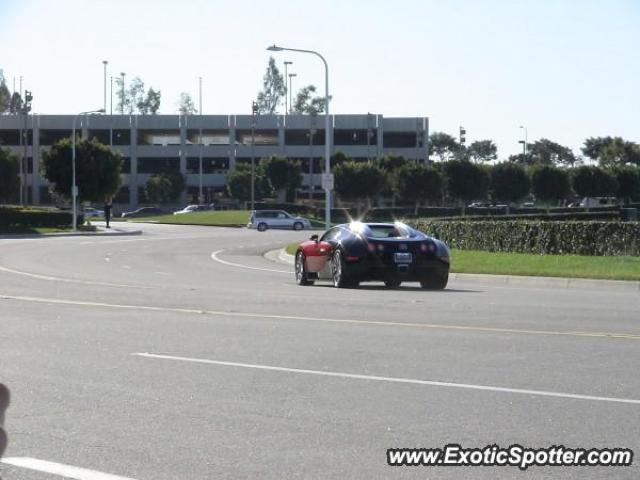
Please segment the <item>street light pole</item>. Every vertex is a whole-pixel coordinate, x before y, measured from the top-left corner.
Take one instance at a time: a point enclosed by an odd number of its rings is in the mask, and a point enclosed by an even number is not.
[[[288,65],[292,65],[294,63],[291,61],[284,61],[285,71],[285,85],[286,89],[285,96],[285,117],[288,113],[288,109],[287,100],[289,90],[287,82],[288,76],[287,72],[288,68]]]
[[[121,88],[121,115],[124,115],[125,97],[125,73],[121,72],[122,83]]]
[[[73,232],[77,232],[77,201],[78,189],[76,183],[76,138],[75,134],[77,118],[82,115],[86,115],[96,113],[105,113],[104,109],[98,109],[100,110],[95,110],[79,113],[74,116],[72,124],[72,184],[71,188],[72,204],[72,228]]]
[[[103,109],[106,113],[107,101],[107,68],[108,62],[107,60],[103,60],[102,62],[104,66],[104,74],[103,85],[104,93],[103,91],[104,96]]]
[[[252,109],[251,132],[252,136],[251,145],[251,194],[250,198],[251,206],[251,211],[255,211],[255,146],[255,132],[256,116],[258,112],[258,106],[255,100],[252,104]]]
[[[200,116],[199,137],[199,187],[198,204],[204,204],[203,193],[203,153],[202,130],[202,77],[199,77],[199,112]]]
[[[272,51],[290,51],[302,53],[306,53],[315,55],[321,59],[325,68],[325,173],[330,175],[330,154],[331,148],[329,107],[330,102],[329,89],[329,74],[328,65],[325,59],[320,53],[310,50],[286,48],[273,45],[267,48],[267,50]],[[331,189],[325,188],[325,225],[327,229],[330,227],[331,221]]]
[[[528,141],[527,134],[527,127],[525,126],[520,126],[519,128],[524,130],[523,152],[524,157],[522,161],[526,162],[527,156],[527,145]]]
[[[297,76],[298,75],[294,73],[290,73],[288,74],[289,80],[289,113],[292,113],[293,108],[292,97],[292,78]]]

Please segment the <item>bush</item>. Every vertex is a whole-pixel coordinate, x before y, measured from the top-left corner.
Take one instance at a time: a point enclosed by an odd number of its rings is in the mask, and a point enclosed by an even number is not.
[[[63,211],[32,210],[12,208],[0,208],[0,228],[17,228],[40,227],[48,227],[52,228],[65,227],[69,227],[72,223],[72,213]],[[82,215],[78,215],[78,225],[82,225],[84,221]]]
[[[573,221],[569,222],[535,221],[440,221],[416,220],[407,222],[413,227],[430,234],[444,241],[452,248],[467,250],[480,250],[494,252],[509,252],[543,254],[568,254],[600,256],[607,255],[640,255],[640,222]]]
[[[601,221],[613,221],[621,219],[621,213],[619,209],[614,210],[590,212],[576,211],[565,213],[552,213],[548,214],[544,213],[499,215],[486,215],[466,216],[462,218],[458,216],[446,217],[439,217],[438,220],[443,221],[458,221],[462,220],[469,221],[502,221],[525,220],[565,221],[577,220],[582,221],[600,220]]]

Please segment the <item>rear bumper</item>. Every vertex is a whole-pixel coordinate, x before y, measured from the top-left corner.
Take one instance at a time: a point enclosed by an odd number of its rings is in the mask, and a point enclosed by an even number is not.
[[[403,281],[420,281],[428,278],[441,277],[447,275],[449,271],[449,263],[441,260],[435,257],[426,257],[418,256],[411,264],[398,264],[394,263],[391,257],[374,257],[370,256],[346,263],[346,270],[349,276],[354,279],[360,281],[382,281],[392,278],[397,278]]]

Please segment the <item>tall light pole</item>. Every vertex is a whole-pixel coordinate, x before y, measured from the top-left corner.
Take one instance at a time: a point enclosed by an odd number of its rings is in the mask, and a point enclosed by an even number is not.
[[[289,80],[289,113],[292,113],[293,106],[292,99],[292,78],[296,77],[298,75],[294,73],[290,73],[288,74]]]
[[[103,82],[104,96],[103,109],[106,113],[107,107],[107,67],[108,63],[107,59],[102,61],[104,68],[104,77]]]
[[[284,61],[285,73],[285,85],[286,89],[285,96],[285,115],[289,114],[288,113],[288,110],[287,99],[289,91],[287,83],[286,83],[288,78],[287,69],[288,71],[288,66],[293,64],[293,62],[291,61]]]
[[[315,51],[309,50],[286,48],[273,45],[267,48],[267,50],[275,52],[282,51],[289,51],[312,54],[315,55],[321,59],[325,68],[325,174],[330,175],[330,154],[331,148],[329,107],[330,102],[329,89],[329,75],[328,64],[322,55]],[[325,225],[327,229],[330,227],[331,219],[331,188],[325,188]]]
[[[199,112],[200,116],[199,137],[199,187],[198,204],[204,204],[203,193],[203,153],[202,130],[202,77],[198,77],[199,83]]]
[[[252,104],[252,111],[251,130],[252,134],[251,147],[251,192],[250,197],[251,207],[251,211],[255,211],[255,147],[254,149],[255,141],[255,136],[256,116],[259,112],[258,106],[255,100]]]
[[[121,115],[125,114],[124,113],[125,99],[125,72],[120,72],[122,84],[121,85]]]
[[[99,109],[80,113],[79,113],[74,116],[72,124],[72,184],[71,188],[72,202],[72,228],[73,232],[77,232],[77,201],[78,189],[76,183],[76,139],[75,134],[77,118],[82,115],[85,115],[97,113],[105,113],[104,109]]]
[[[523,162],[526,162],[527,156],[527,145],[528,141],[527,134],[527,127],[525,126],[520,126],[519,128],[524,130],[524,141],[520,141],[519,143],[523,143],[523,156],[524,154]]]
[[[110,146],[113,146],[113,76],[110,76],[110,138]]]

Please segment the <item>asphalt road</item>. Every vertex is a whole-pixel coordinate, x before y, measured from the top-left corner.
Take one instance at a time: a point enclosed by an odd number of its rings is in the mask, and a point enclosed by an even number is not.
[[[452,443],[468,447],[502,446],[598,448],[627,447],[640,455],[640,293],[606,288],[571,289],[497,285],[455,280],[442,292],[423,291],[412,285],[389,291],[377,283],[354,290],[339,290],[326,285],[297,287],[290,267],[264,259],[263,252],[309,235],[304,233],[179,226],[145,225],[143,236],[0,240],[0,381],[10,386],[13,399],[4,423],[10,440],[0,472],[3,479],[59,479],[55,469],[71,478],[101,479],[320,478],[360,479],[385,478],[640,478],[639,458],[629,467],[532,467],[523,472],[514,467],[389,467],[386,455],[387,448],[439,448]],[[99,477],[97,471],[118,477]]]

